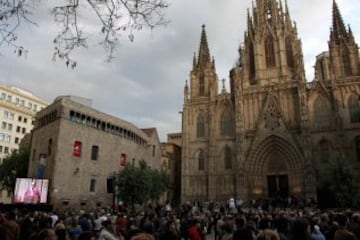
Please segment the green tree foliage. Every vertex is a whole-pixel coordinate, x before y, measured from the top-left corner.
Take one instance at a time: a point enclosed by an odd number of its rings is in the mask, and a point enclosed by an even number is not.
[[[0,187],[1,189],[5,189],[9,192],[13,192],[15,184],[16,178],[23,178],[27,177],[28,167],[29,164],[30,150],[26,148],[25,148],[14,151],[11,154],[4,158],[3,162],[0,166]]]
[[[167,190],[168,184],[168,176],[164,171],[154,170],[147,165],[145,161],[139,161],[139,167],[129,164],[119,173],[118,178],[116,183],[118,190],[118,197],[124,201],[124,203],[131,205],[136,204],[141,204],[145,203],[150,200],[155,200],[159,198],[161,194]]]
[[[341,153],[337,153],[329,160],[329,164],[325,167],[320,170],[319,175],[319,187],[324,190],[329,191],[336,201],[338,207],[349,207],[353,206],[358,203],[359,196],[360,192],[359,177],[359,171],[345,155]]]

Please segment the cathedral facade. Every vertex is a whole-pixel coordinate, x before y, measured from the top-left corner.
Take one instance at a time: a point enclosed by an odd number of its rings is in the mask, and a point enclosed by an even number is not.
[[[210,55],[205,28],[202,27],[199,51],[193,58],[193,67],[190,73],[190,81],[185,84],[182,123],[182,157],[181,200],[223,201],[230,198],[253,199],[257,198],[294,195],[307,198],[311,197],[316,198],[316,178],[318,169],[328,163],[330,158],[340,152],[345,153],[348,158],[355,162],[360,161],[360,68],[359,51],[350,27],[346,28],[336,2],[333,2],[333,20],[328,43],[328,51],[316,56],[315,75],[313,82],[306,82],[301,42],[298,36],[296,25],[291,19],[287,4],[274,0],[256,0],[256,3],[248,14],[244,43],[239,50],[239,60],[235,67],[230,70],[230,93],[225,90],[224,83],[219,92],[218,79],[214,60]]]

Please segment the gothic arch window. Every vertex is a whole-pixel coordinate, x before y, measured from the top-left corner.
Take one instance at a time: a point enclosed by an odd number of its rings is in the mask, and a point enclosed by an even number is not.
[[[287,37],[286,37],[285,41],[286,55],[287,59],[287,63],[288,67],[293,68],[294,68],[294,60],[292,46],[291,42],[291,38],[289,36]]]
[[[225,169],[232,169],[232,157],[231,150],[229,146],[226,146],[224,149],[224,155],[223,153],[224,161],[224,165]]]
[[[345,47],[344,51],[342,53],[342,58],[343,58],[342,60],[344,68],[344,72],[345,76],[351,76],[352,74],[351,64],[350,53],[346,47]]]
[[[205,170],[205,160],[204,151],[201,149],[200,149],[197,154],[198,168],[198,170]]]
[[[314,127],[318,129],[325,129],[330,127],[331,115],[331,111],[330,107],[328,103],[324,97],[319,96],[315,101],[314,104],[314,110],[313,108],[314,116]]]
[[[330,142],[324,139],[319,142],[319,159],[321,163],[326,163],[329,161],[331,148]]]
[[[349,99],[348,101],[348,105],[350,117],[350,121],[351,123],[355,123],[360,122],[360,111],[359,96],[355,94],[352,94]]]
[[[359,161],[360,163],[360,136],[356,136],[354,140],[355,146],[356,154],[357,158],[356,156],[357,161]]]
[[[200,73],[199,80],[199,96],[204,96],[205,94],[205,85],[204,74],[202,73]]]
[[[255,64],[254,51],[254,47],[252,42],[250,42],[248,52],[249,50],[249,72],[251,84],[255,84]]]
[[[197,120],[197,136],[198,138],[206,136],[205,135],[205,123],[204,118],[202,114],[199,114]]]
[[[221,115],[220,120],[220,132],[221,136],[230,136],[233,134],[234,128],[233,120],[233,116],[230,110],[229,109],[225,109]]]
[[[266,65],[269,69],[269,67],[274,67],[276,65],[275,62],[275,55],[274,42],[272,36],[269,35],[265,40],[265,51],[266,61]]]

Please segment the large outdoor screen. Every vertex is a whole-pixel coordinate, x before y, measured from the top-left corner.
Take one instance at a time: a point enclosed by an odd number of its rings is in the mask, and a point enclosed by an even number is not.
[[[43,204],[47,203],[48,185],[49,182],[48,179],[44,179],[24,178],[17,178],[14,193],[14,198],[13,202],[15,203],[34,204]]]

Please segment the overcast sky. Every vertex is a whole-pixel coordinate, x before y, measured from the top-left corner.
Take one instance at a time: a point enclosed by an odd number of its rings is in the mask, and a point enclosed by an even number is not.
[[[11,50],[1,46],[0,51],[1,84],[14,85],[27,90],[51,103],[59,95],[74,95],[93,99],[93,108],[133,123],[140,128],[156,127],[161,141],[165,141],[168,133],[179,132],[181,128],[181,114],[183,99],[183,88],[191,70],[193,53],[198,50],[202,23],[206,25],[210,54],[215,57],[217,73],[220,80],[224,78],[228,81],[228,72],[234,65],[238,57],[238,49],[244,38],[247,8],[251,7],[251,0],[169,0],[170,6],[166,11],[167,18],[171,21],[166,27],[161,27],[151,31],[143,31],[136,33],[134,42],[130,42],[125,34],[121,40],[121,43],[115,54],[115,59],[110,63],[105,62],[106,54],[96,43],[96,34],[89,35],[92,39],[87,50],[77,51],[73,57],[78,61],[78,66],[73,70],[67,69],[63,62],[52,62],[52,42],[58,29],[49,14],[50,10],[42,0],[42,5],[34,9],[34,19],[39,23],[39,27],[27,26],[22,28],[19,34],[19,43],[23,44],[29,51],[26,58],[18,58]],[[313,80],[313,67],[316,55],[327,50],[327,43],[331,26],[332,0],[288,0],[291,17],[297,24],[299,36],[302,40],[306,71],[308,81]],[[337,0],[345,24],[350,24],[359,45],[360,43],[360,0]]]

